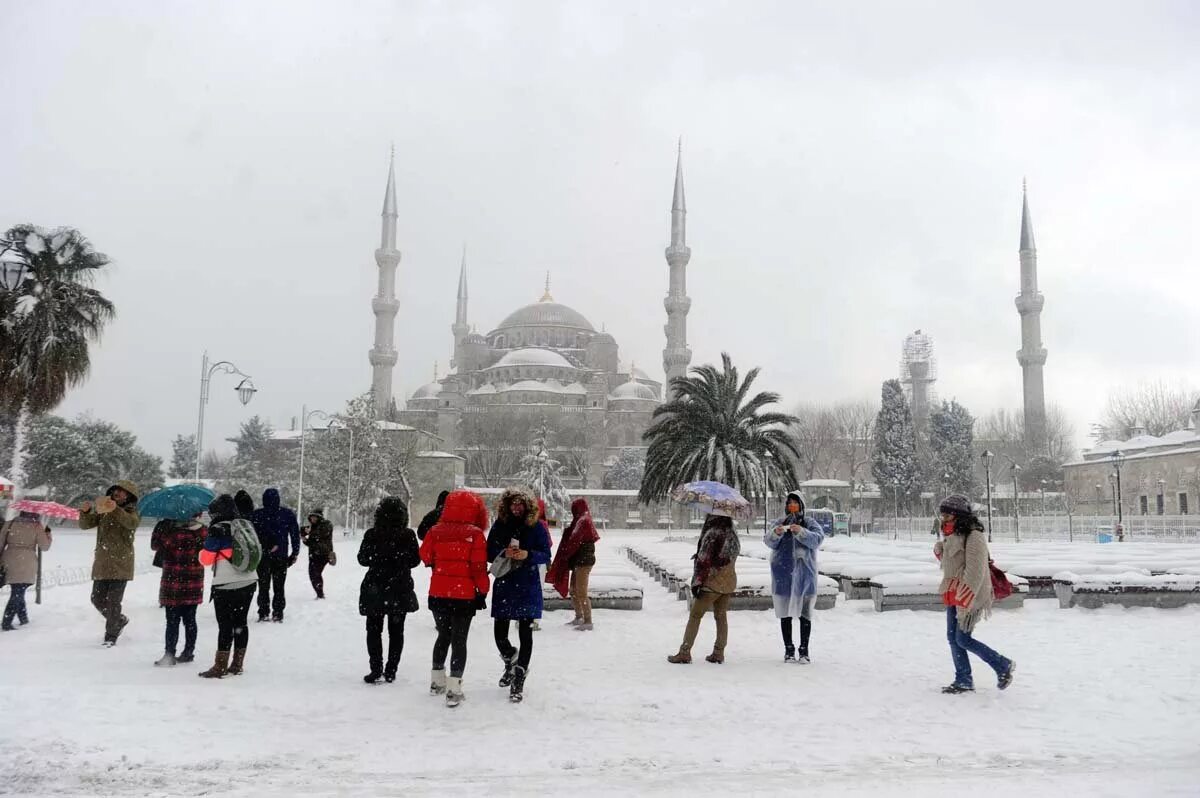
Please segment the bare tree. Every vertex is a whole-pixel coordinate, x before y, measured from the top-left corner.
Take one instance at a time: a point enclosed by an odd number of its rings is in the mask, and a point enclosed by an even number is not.
[[[1046,448],[1032,451],[1025,441],[1023,413],[1019,410],[998,409],[977,421],[975,438],[977,450],[990,450],[997,455],[992,476],[995,485],[998,467],[1005,462],[1016,462],[1024,469],[1021,478],[1026,488],[1038,488],[1043,479],[1055,487],[1062,482],[1062,464],[1075,456],[1074,427],[1063,407],[1051,404],[1046,409]],[[976,460],[976,476],[983,482],[982,466]]]
[[[602,414],[580,413],[560,416],[560,425],[553,436],[553,452],[564,464],[568,475],[580,477],[580,487],[585,489],[589,487],[589,473],[591,466],[598,456],[602,457],[604,437],[604,422]]]
[[[465,413],[460,422],[464,446],[460,453],[465,457],[467,474],[482,481],[486,487],[499,487],[512,478],[519,469],[521,458],[527,453],[533,433],[540,423],[540,416],[525,412],[500,412],[494,409],[491,413]]]
[[[837,403],[832,410],[838,434],[838,460],[842,466],[840,475],[852,482],[862,478],[868,473],[873,454],[874,436],[874,426],[879,409],[866,400]]]
[[[1191,410],[1197,401],[1197,391],[1183,381],[1173,386],[1162,380],[1151,382],[1143,382],[1130,386],[1122,386],[1110,392],[1103,424],[1107,437],[1121,439],[1127,437],[1128,431],[1136,427],[1144,427],[1148,435],[1161,436],[1186,427]]]
[[[790,427],[799,455],[798,465],[801,477],[805,480],[820,477],[835,477],[839,431],[836,417],[832,407],[813,404],[801,404],[793,411],[797,421]]]

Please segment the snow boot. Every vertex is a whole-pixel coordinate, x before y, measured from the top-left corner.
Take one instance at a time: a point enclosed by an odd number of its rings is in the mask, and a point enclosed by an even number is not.
[[[594,627],[592,623],[588,622],[584,622],[577,625],[575,628],[576,631],[593,631]]]
[[[217,651],[215,657],[214,664],[209,670],[198,673],[201,678],[218,679],[222,678],[228,671],[230,655],[230,651]]]
[[[446,681],[445,703],[448,708],[453,708],[459,706],[465,698],[462,687],[462,677],[449,677]]]
[[[811,660],[809,655],[807,651],[802,649],[797,654],[796,661],[800,664],[811,664]]]
[[[154,666],[159,667],[174,667],[178,661],[172,652],[165,652],[163,656],[158,660],[154,662]]]
[[[1009,687],[1013,681],[1015,670],[1015,661],[1009,659],[1009,665],[1007,671],[998,678],[998,688],[1003,691]]]
[[[377,684],[382,676],[381,672],[373,668],[370,672],[363,677],[363,681],[368,684]]]
[[[794,646],[785,646],[785,652],[784,663],[795,663],[796,661],[795,650]]]
[[[283,613],[277,613],[272,616],[271,621],[275,623],[282,623],[284,619]]]
[[[5,631],[13,631],[15,628],[11,621],[6,621],[0,624],[0,630]]]
[[[503,673],[499,680],[498,685],[501,687],[508,687],[512,684],[514,676],[514,671],[516,660],[516,653],[507,657],[502,656],[505,668]]]
[[[108,637],[107,635],[102,643],[102,648],[114,648],[117,642],[117,637]]]
[[[194,661],[194,654],[192,649],[185,649],[176,659],[176,663],[190,663]]]
[[[531,625],[532,631],[541,631],[540,623],[535,619]]]
[[[434,696],[445,694],[447,687],[447,679],[445,669],[433,669],[431,675],[430,694]]]
[[[567,626],[577,626],[583,623],[582,618],[577,616],[573,619],[565,624]]]
[[[681,647],[677,654],[667,656],[667,661],[673,664],[689,664],[693,661],[689,651]]]
[[[232,660],[228,668],[229,675],[241,675],[244,671],[244,665],[246,649],[235,649],[233,653]]]
[[[947,686],[942,688],[942,694],[952,694],[954,695],[971,692],[975,692],[973,686],[961,684],[957,681]]]
[[[528,671],[526,667],[516,666],[514,670],[514,677],[510,689],[509,699],[511,703],[520,703],[523,699],[523,690]]]
[[[724,664],[724,657],[723,650],[719,650],[714,648],[713,652],[705,658],[707,662],[715,664]]]

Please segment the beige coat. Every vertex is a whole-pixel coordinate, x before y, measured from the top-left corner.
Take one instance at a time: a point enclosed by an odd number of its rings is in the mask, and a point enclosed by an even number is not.
[[[990,555],[985,534],[977,529],[966,538],[965,545],[962,536],[955,534],[947,536],[944,541],[935,544],[935,554],[940,555],[943,577],[939,587],[940,595],[950,591],[967,604],[958,614],[959,625],[964,631],[971,632],[978,621],[990,614],[994,599],[989,563]]]
[[[140,517],[133,505],[126,509],[119,507],[100,515],[93,510],[80,513],[79,526],[84,530],[96,528],[97,531],[92,580],[133,580],[135,567],[134,546],[135,532],[140,522]]]
[[[46,527],[36,520],[18,518],[4,525],[0,530],[0,564],[5,570],[7,582],[15,585],[32,584],[36,581],[37,569],[37,551],[50,549],[51,539]]]

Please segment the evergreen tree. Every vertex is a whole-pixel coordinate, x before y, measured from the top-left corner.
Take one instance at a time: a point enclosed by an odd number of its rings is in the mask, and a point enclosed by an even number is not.
[[[196,459],[196,440],[194,435],[179,435],[172,441],[172,460],[168,473],[169,478],[184,479],[194,475]]]
[[[225,475],[218,483],[223,491],[232,492],[241,489],[246,490],[257,502],[266,488],[277,488],[286,502],[294,502],[298,473],[298,453],[293,457],[289,449],[274,441],[274,431],[270,422],[256,415],[241,424],[238,436],[234,438],[235,452],[225,471]]]
[[[934,409],[930,416],[929,431],[930,464],[925,480],[927,485],[939,485],[945,492],[961,494],[970,497],[975,496],[976,486],[974,475],[974,426],[975,420],[968,410],[956,401],[949,401]]]
[[[645,450],[637,448],[623,448],[620,453],[615,463],[604,476],[604,488],[609,489],[634,490],[640,487],[645,471]]]
[[[119,479],[128,479],[138,485],[143,495],[163,484],[162,460],[138,447],[135,435],[110,423],[83,415],[72,421],[55,416],[39,416],[31,423],[24,451],[24,468],[30,486],[47,486],[52,500],[68,503],[100,495]]]
[[[875,440],[872,465],[872,473],[876,482],[885,493],[893,493],[896,505],[907,507],[909,498],[918,485],[919,473],[913,419],[899,380],[893,379],[883,382],[881,396],[881,406],[875,423]]]
[[[563,518],[569,508],[571,499],[561,479],[562,464],[550,455],[549,430],[544,420],[535,432],[527,454],[521,458],[520,469],[517,475],[517,480],[533,489],[536,497],[542,499],[546,504],[548,518]]]

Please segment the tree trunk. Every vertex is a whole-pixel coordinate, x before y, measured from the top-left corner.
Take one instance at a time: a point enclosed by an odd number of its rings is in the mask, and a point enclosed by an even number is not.
[[[27,421],[26,405],[23,401],[16,413],[13,433],[12,456],[9,478],[14,484],[14,499],[20,498],[24,492],[24,479],[22,465],[22,457]]]

